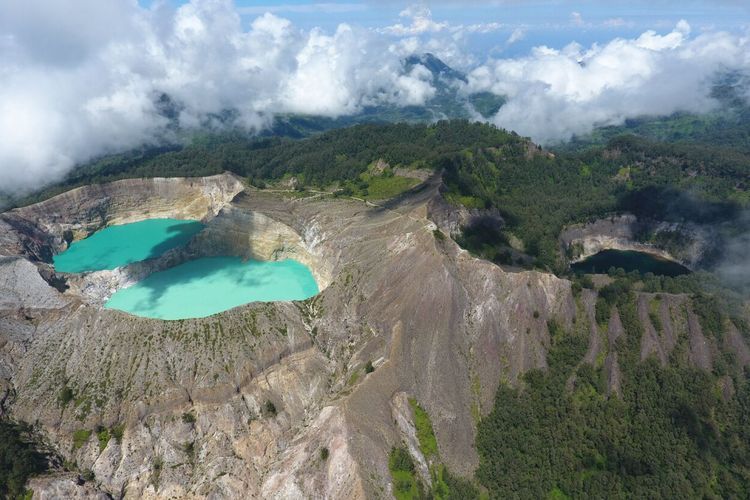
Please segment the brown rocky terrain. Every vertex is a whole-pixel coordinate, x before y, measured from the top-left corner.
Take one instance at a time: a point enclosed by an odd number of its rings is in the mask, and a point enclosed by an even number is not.
[[[415,398],[431,417],[442,461],[453,473],[470,476],[479,461],[474,445],[477,419],[491,409],[499,382],[515,383],[526,370],[546,367],[549,318],[586,333],[591,339],[585,362],[605,364],[611,392],[620,390],[615,339],[624,333],[615,309],[607,332],[595,324],[593,290],[574,298],[570,282],[537,271],[511,272],[473,257],[435,230],[453,220],[439,192],[440,178],[432,178],[405,195],[380,205],[321,196],[303,197],[245,189],[235,177],[224,175],[206,179],[132,180],[77,189],[41,204],[0,214],[0,395],[5,394],[1,410],[13,418],[35,424],[66,461],[95,477],[79,487],[74,476],[61,474],[35,479],[31,486],[39,498],[107,495],[129,498],[388,498],[392,489],[387,456],[394,445],[406,444],[423,474],[425,460],[414,440],[413,417],[406,398]],[[100,307],[104,297],[150,273],[198,255],[229,254],[262,259],[296,258],[311,267],[322,291],[318,296],[300,303],[249,304],[209,318],[167,322],[140,318]],[[208,227],[186,247],[154,260],[113,271],[66,277],[68,288],[63,291],[49,264],[51,255],[65,247],[70,239],[83,237],[106,225],[159,216],[200,218]],[[661,331],[650,328],[643,339],[643,355],[667,356],[683,338],[689,342],[688,354],[697,365],[710,367],[717,346],[703,336],[683,296],[668,296],[660,302]],[[643,294],[639,307],[644,325],[648,325],[652,297]],[[748,364],[750,352],[739,334],[731,337]],[[368,360],[375,366],[372,374],[364,371]]]

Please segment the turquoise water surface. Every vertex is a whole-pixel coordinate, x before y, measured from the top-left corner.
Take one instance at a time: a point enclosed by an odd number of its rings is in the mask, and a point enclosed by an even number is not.
[[[171,219],[152,219],[134,223],[108,227],[83,240],[72,243],[66,251],[53,257],[55,269],[60,272],[75,273],[103,270],[110,270],[136,262],[159,256],[170,250],[184,245],[205,226],[199,222]]]
[[[105,304],[106,308],[121,310],[142,317],[171,320],[206,317],[251,302],[264,302],[302,300],[315,295],[319,292],[317,284],[308,267],[294,260],[275,262],[244,261],[234,257],[213,257],[194,260],[164,271],[155,273],[132,287],[120,290]]]

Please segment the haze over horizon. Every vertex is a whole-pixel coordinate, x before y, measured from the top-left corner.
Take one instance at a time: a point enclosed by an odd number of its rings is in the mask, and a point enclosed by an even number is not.
[[[334,2],[215,0],[170,1],[84,0],[75,2],[7,0],[0,5],[0,131],[5,139],[0,145],[0,192],[22,193],[59,179],[77,164],[98,156],[170,140],[168,121],[158,109],[158,97],[166,93],[179,106],[179,127],[189,130],[216,123],[212,117],[226,110],[238,111],[233,125],[254,132],[267,128],[279,113],[336,117],[354,115],[369,105],[422,106],[437,94],[436,83],[426,67],[419,65],[407,70],[402,61],[409,56],[428,52],[467,74],[467,82],[452,81],[460,96],[487,91],[509,100],[489,121],[548,145],[641,115],[668,115],[678,111],[702,113],[717,106],[709,93],[717,75],[733,71],[745,78],[750,70],[747,6],[742,2],[653,2],[643,15],[645,2],[521,1],[470,2]]]

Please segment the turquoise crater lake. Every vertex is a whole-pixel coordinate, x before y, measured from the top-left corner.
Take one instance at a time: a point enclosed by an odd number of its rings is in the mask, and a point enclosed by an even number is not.
[[[183,246],[205,227],[200,222],[171,219],[150,219],[139,222],[108,227],[83,240],[72,243],[67,250],[53,257],[54,266],[58,272],[78,273],[113,269],[137,262],[157,257],[172,249]]]
[[[235,257],[212,257],[193,260],[167,270],[155,273],[133,286],[116,292],[106,304],[106,308],[121,310],[142,317],[166,320],[174,320],[205,317],[252,302],[263,302],[304,300],[319,293],[319,288],[309,268],[294,260],[274,262],[244,261]]]

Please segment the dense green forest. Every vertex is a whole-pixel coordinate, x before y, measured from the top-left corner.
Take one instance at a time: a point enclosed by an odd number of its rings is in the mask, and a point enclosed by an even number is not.
[[[507,230],[525,243],[527,252],[543,266],[561,273],[567,264],[560,252],[557,239],[564,226],[620,212],[631,212],[643,218],[676,222],[723,223],[737,221],[741,212],[749,203],[750,155],[731,148],[709,146],[657,143],[635,136],[617,136],[604,147],[553,156],[540,152],[522,153],[516,144],[499,148],[475,148],[441,158],[436,165],[445,171],[445,181],[453,198],[471,207],[496,207],[507,224]],[[472,250],[492,260],[501,260],[502,235],[485,232],[485,241],[474,239]]]
[[[0,419],[0,498],[6,498],[10,499],[23,498],[26,493],[25,486],[29,477],[44,472],[48,467],[48,460],[44,453],[40,452],[31,430],[26,424],[16,424]]]
[[[478,426],[477,446],[481,459],[477,477],[493,498],[749,498],[750,488],[750,372],[738,368],[731,351],[721,352],[712,373],[692,367],[686,357],[687,338],[680,339],[666,368],[652,358],[640,363],[642,325],[637,316],[633,287],[636,277],[620,278],[601,291],[596,316],[604,329],[612,307],[617,306],[625,332],[615,345],[622,372],[621,396],[608,394],[602,365],[581,363],[589,338],[582,330],[567,331],[552,320],[548,323],[552,345],[548,355],[549,370],[528,372],[519,388],[500,385],[493,410]],[[692,303],[707,336],[716,336],[720,346],[726,318],[725,310],[709,296],[697,295]],[[683,278],[666,286],[679,288],[691,280]]]
[[[53,187],[26,199],[21,203],[31,203],[79,185],[106,182],[123,178],[185,176],[189,177],[211,175],[228,171],[258,180],[273,181],[293,174],[305,186],[324,187],[347,180],[356,180],[372,162],[382,159],[393,166],[404,166],[414,168],[432,168],[437,160],[447,154],[474,147],[487,148],[513,142],[521,142],[521,138],[489,126],[474,124],[464,121],[438,122],[433,126],[404,124],[382,125],[362,125],[328,132],[301,140],[279,137],[257,138],[239,134],[207,135],[195,137],[190,145],[182,148],[142,150],[104,158],[76,169],[64,181]]]

